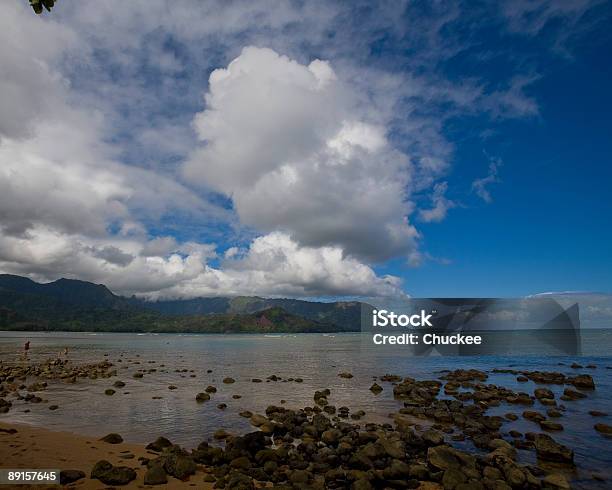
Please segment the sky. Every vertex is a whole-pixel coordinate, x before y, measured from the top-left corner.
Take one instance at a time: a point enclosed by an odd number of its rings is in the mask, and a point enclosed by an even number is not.
[[[42,282],[68,277],[106,284],[114,293],[155,298],[248,295],[325,299],[367,297],[510,297],[553,291],[612,291],[612,130],[611,3],[595,0],[464,2],[187,1],[108,1],[95,3],[61,0],[52,11],[36,15],[25,0],[0,4],[0,273],[20,274]]]

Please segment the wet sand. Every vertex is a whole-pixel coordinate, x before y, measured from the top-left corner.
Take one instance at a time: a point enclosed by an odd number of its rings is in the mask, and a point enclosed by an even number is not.
[[[145,467],[138,462],[139,457],[155,458],[157,454],[148,452],[143,445],[125,443],[109,444],[99,440],[99,437],[90,437],[66,432],[52,431],[41,428],[19,424],[9,424],[0,422],[0,459],[2,468],[29,469],[71,469],[84,471],[86,477],[69,485],[68,488],[84,489],[102,489],[110,487],[98,480],[88,478],[92,468],[97,461],[104,459],[115,465],[132,467],[137,473],[137,478],[129,484],[120,487],[128,489],[156,487],[143,485]],[[163,488],[174,489],[194,488],[203,489],[212,488],[212,484],[203,482],[204,471],[201,467],[197,473],[184,482],[168,476],[168,482]],[[58,485],[3,485],[2,488],[35,489],[49,488],[56,489]],[[135,456],[131,459],[120,458],[126,451]],[[18,432],[10,434],[12,428]]]

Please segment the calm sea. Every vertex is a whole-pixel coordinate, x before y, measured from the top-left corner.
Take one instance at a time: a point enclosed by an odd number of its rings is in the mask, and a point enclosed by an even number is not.
[[[390,373],[433,380],[445,369],[474,368],[488,371],[499,368],[558,371],[570,374],[585,371],[594,377],[597,389],[585,399],[566,403],[567,411],[561,420],[566,430],[552,436],[575,449],[578,469],[575,482],[586,488],[598,488],[591,478],[593,472],[612,480],[609,464],[612,460],[612,441],[593,430],[596,421],[612,423],[612,417],[595,419],[588,414],[588,410],[612,411],[612,330],[583,330],[581,334],[582,356],[565,356],[539,343],[532,343],[528,332],[513,333],[511,355],[447,357],[433,354],[426,357],[412,357],[401,347],[377,347],[362,340],[360,334],[232,335],[0,332],[0,359],[6,363],[17,362],[26,338],[31,341],[32,361],[55,357],[66,347],[73,362],[94,362],[107,358],[117,366],[119,378],[82,380],[75,384],[51,383],[44,397],[61,408],[51,412],[45,404],[23,404],[16,402],[8,414],[0,415],[2,421],[24,423],[97,436],[116,431],[130,442],[149,442],[161,434],[189,448],[208,438],[218,427],[237,432],[252,430],[247,420],[237,415],[241,411],[263,412],[267,406],[286,400],[285,407],[296,408],[312,405],[314,390],[331,389],[330,403],[349,406],[352,411],[363,410],[373,419],[384,420],[402,405],[393,399],[391,386],[383,382],[384,391],[376,397],[369,390],[373,377]],[[536,386],[531,382],[518,384],[510,374],[490,374],[488,382],[532,393]],[[504,425],[504,430],[539,431],[539,426],[521,419]],[[195,394],[214,384],[219,389],[210,402],[197,404]],[[125,381],[127,385],[111,397],[103,393],[117,379]],[[303,382],[264,382],[273,373],[284,379],[302,377]],[[158,370],[140,379],[131,378],[134,371],[152,368]],[[596,369],[570,369],[571,362],[597,365]],[[495,409],[501,414],[511,411],[521,414],[522,408],[505,406]],[[341,371],[350,371],[354,376],[351,380],[338,377]],[[532,461],[533,453],[520,451],[523,461]],[[236,379],[235,384],[227,385],[221,382],[227,375]],[[549,386],[559,395],[564,387]],[[251,378],[262,378],[264,383],[252,383]],[[227,404],[225,411],[217,408],[219,403]],[[179,389],[169,390],[168,385],[176,385]]]

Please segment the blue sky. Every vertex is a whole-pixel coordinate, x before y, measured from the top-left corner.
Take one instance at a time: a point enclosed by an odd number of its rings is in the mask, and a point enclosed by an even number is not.
[[[196,4],[159,2],[104,2],[95,12],[76,2],[60,2],[52,12],[37,16],[25,5],[3,5],[0,137],[0,272],[24,274],[41,281],[72,277],[108,284],[116,292],[156,298],[248,294],[320,298],[367,296],[517,296],[547,291],[611,291],[610,217],[611,135],[610,3],[585,0],[480,3],[382,2],[204,2]]]

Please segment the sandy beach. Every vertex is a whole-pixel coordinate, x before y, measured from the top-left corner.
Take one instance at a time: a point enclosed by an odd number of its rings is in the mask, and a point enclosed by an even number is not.
[[[117,466],[128,466],[134,469],[138,475],[136,479],[121,488],[153,488],[142,483],[146,467],[139,464],[138,457],[153,458],[157,455],[146,450],[143,445],[125,443],[109,444],[99,440],[99,437],[91,437],[19,424],[0,423],[0,460],[3,468],[73,469],[83,471],[87,476],[71,484],[68,488],[89,489],[101,489],[109,487],[100,481],[88,478],[95,463],[101,460],[106,460]],[[164,487],[171,489],[196,488],[212,488],[212,484],[203,482],[204,471],[199,470],[186,481],[183,481],[170,477]],[[14,488],[57,488],[57,485],[19,485]],[[125,454],[134,456],[125,460]]]

